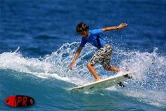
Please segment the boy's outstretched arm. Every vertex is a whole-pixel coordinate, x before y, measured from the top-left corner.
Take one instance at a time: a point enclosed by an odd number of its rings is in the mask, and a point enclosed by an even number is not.
[[[127,25],[126,23],[122,23],[118,26],[112,26],[104,28],[102,28],[103,33],[104,32],[113,30],[117,30],[125,28]]]
[[[70,70],[72,70],[72,69],[75,64],[76,59],[77,59],[80,54],[80,52],[81,52],[83,47],[80,46],[77,50],[75,54],[71,64],[70,65]]]

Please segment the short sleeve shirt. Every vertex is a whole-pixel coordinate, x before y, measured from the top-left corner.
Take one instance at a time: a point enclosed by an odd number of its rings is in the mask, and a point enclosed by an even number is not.
[[[84,47],[87,42],[91,44],[99,49],[100,47],[97,40],[97,37],[99,37],[99,40],[102,47],[106,44],[106,41],[101,38],[100,35],[101,34],[103,33],[102,29],[96,29],[92,30],[89,30],[88,37],[84,38],[86,37],[82,37],[82,40],[80,46],[83,47]]]

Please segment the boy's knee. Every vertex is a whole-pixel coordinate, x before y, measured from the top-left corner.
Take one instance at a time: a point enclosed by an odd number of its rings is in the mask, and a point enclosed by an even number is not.
[[[94,65],[91,65],[90,61],[87,65],[88,68],[92,67]]]

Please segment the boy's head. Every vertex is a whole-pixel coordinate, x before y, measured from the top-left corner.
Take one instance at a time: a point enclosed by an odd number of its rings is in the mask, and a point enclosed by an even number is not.
[[[89,26],[88,26],[85,24],[81,22],[82,23],[79,23],[76,27],[76,32],[80,34],[84,37],[87,37],[88,35]]]

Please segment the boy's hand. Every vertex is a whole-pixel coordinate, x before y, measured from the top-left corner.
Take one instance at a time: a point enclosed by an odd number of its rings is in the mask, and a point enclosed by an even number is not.
[[[128,25],[126,23],[122,23],[116,28],[121,29],[122,29],[126,27]]]
[[[74,65],[75,65],[75,61],[71,61],[73,62],[70,64],[70,69],[71,71]]]

